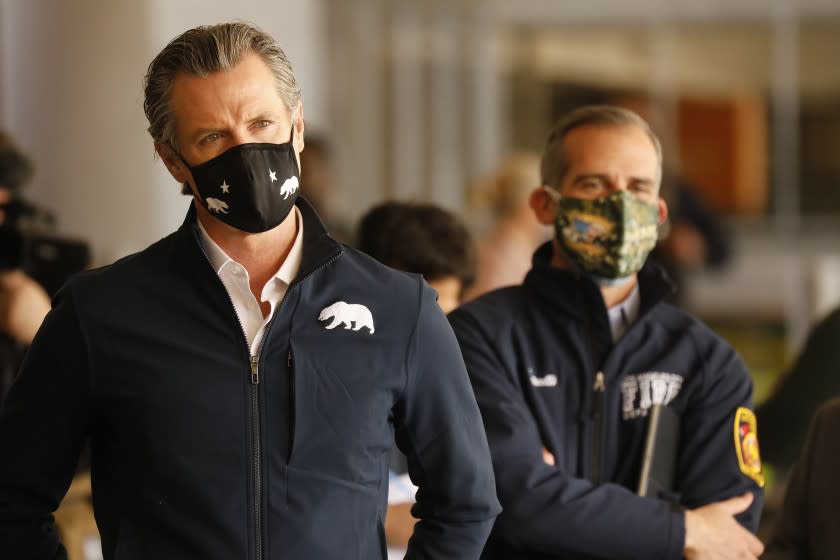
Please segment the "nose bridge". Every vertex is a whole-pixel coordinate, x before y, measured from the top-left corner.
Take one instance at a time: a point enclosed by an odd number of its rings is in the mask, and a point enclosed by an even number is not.
[[[242,144],[254,142],[252,134],[247,127],[237,127],[230,131],[231,145],[234,146]]]
[[[629,187],[629,177],[617,173],[609,175],[607,183],[607,187],[610,194],[623,190],[627,190]]]

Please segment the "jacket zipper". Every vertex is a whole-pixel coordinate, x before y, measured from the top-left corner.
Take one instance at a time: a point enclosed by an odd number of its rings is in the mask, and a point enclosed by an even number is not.
[[[263,335],[258,345],[256,354],[250,356],[251,376],[251,398],[252,444],[254,487],[255,560],[263,560],[263,541],[262,537],[263,515],[262,503],[263,499],[261,456],[261,433],[259,420],[260,416],[258,393],[259,383],[259,358],[263,344],[268,338],[276,316],[291,292],[304,281],[315,273],[337,260],[337,255],[313,270],[305,276],[291,283],[277,307],[275,313],[264,329]],[[294,444],[295,424],[295,401],[294,397],[295,381],[291,370],[292,360],[291,346],[286,360],[289,367],[291,399],[291,438],[289,444],[289,457]],[[242,330],[244,336],[244,326]]]
[[[605,392],[605,378],[603,372],[598,371],[595,376],[593,387],[593,400],[592,411],[593,429],[592,466],[591,471],[593,484],[600,484],[601,474],[601,452],[603,424],[603,403]]]
[[[259,380],[259,370],[258,355],[250,355],[251,385],[249,389],[249,396],[252,428],[251,433],[252,440],[251,442],[254,501],[255,553],[256,560],[262,560],[262,480],[261,457],[261,437],[259,407],[259,394],[258,390]]]
[[[245,346],[249,356],[250,382],[249,392],[251,441],[251,450],[253,485],[254,508],[253,513],[254,517],[255,559],[262,560],[262,508],[261,433],[259,419],[259,353],[267,332],[264,333],[257,350],[256,354],[252,354],[242,321],[234,307],[234,313],[237,319]],[[213,266],[198,235],[194,233],[195,238],[208,263]],[[233,300],[228,288],[217,275],[219,281],[232,304]]]
[[[261,460],[262,462],[259,398],[259,359],[263,343],[268,337],[276,315],[272,316],[265,328],[255,354],[251,354],[244,327],[241,319],[233,308],[249,355],[250,375],[250,383],[249,392],[251,431],[252,436],[251,447],[253,463],[252,467],[254,500],[255,560],[263,560],[263,542],[262,535],[263,517],[262,509],[263,496]],[[315,273],[336,261],[342,252],[340,252],[290,285],[277,307],[279,311],[291,291]],[[205,258],[212,269],[212,264],[197,233],[194,232],[194,236]],[[290,453],[294,438],[294,398],[292,398],[292,439],[290,443]],[[224,283],[218,279],[232,304],[233,300],[230,293]],[[289,368],[292,363],[292,355],[290,349],[287,361]],[[291,391],[294,396],[294,376],[291,375]]]
[[[290,402],[291,416],[291,436],[289,442],[288,454],[286,459],[288,464],[291,461],[292,451],[294,447],[296,428],[296,400],[292,398]],[[293,370],[293,352],[290,344],[287,359],[287,367],[290,380],[290,391],[292,396],[294,397],[295,393],[295,376]]]

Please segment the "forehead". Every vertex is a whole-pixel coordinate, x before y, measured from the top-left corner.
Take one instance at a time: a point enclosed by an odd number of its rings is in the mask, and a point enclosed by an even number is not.
[[[642,177],[654,177],[658,175],[659,161],[656,149],[651,139],[643,129],[633,125],[594,124],[581,126],[571,130],[564,136],[563,143],[569,166],[569,174],[580,173],[617,173]]]
[[[250,52],[245,55],[235,66],[228,70],[211,73],[205,76],[200,76],[183,73],[175,77],[170,96],[170,102],[178,128],[185,127],[218,126],[228,120],[245,117],[253,113],[259,114],[268,110],[283,112],[285,108],[276,86],[276,81],[268,65],[256,53]]]

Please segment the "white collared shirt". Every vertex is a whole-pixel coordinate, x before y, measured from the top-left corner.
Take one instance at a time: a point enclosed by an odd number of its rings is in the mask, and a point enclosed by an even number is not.
[[[637,319],[640,312],[640,294],[637,282],[630,294],[621,302],[607,309],[613,342],[616,342]]]
[[[242,326],[251,354],[255,357],[265,328],[299,270],[302,258],[303,226],[301,214],[297,207],[294,207],[297,232],[291,250],[277,271],[264,286],[261,293],[261,300],[270,303],[270,311],[264,319],[260,305],[250,288],[248,272],[243,266],[229,257],[209,235],[199,220],[202,244],[212,266],[228,291],[236,313]]]

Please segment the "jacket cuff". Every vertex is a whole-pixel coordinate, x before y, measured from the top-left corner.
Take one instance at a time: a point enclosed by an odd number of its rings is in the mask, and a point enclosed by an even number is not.
[[[679,504],[671,504],[669,531],[665,558],[676,560],[680,560],[684,557],[685,535],[685,508]]]

